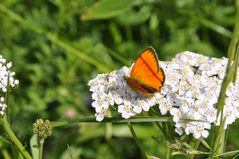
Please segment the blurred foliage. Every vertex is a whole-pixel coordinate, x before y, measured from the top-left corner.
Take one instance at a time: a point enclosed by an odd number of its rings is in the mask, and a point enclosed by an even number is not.
[[[210,56],[219,57],[225,56],[232,32],[235,16],[235,6],[233,0],[197,0],[174,0],[96,0],[43,0],[39,1],[25,0],[2,0],[0,4],[0,52],[4,57],[13,62],[13,68],[20,83],[19,88],[14,90],[9,100],[9,107],[12,126],[16,133],[27,146],[32,134],[31,125],[38,118],[48,119],[53,121],[72,120],[79,118],[94,116],[90,103],[91,96],[86,83],[100,72],[110,71],[121,67],[125,64],[129,66],[131,61],[137,57],[142,50],[148,46],[152,46],[156,49],[161,60],[170,60],[176,53],[188,50]],[[70,154],[75,158],[141,158],[140,153],[132,138],[127,126],[123,124],[110,125],[104,124],[76,124],[61,128],[55,128],[52,135],[45,145],[45,158],[70,158]],[[135,126],[136,132],[140,140],[147,149],[148,153],[157,156],[166,152],[161,133],[151,124],[139,124]],[[0,158],[6,157],[12,150],[7,140],[1,137],[0,144],[1,149]],[[238,148],[239,141],[234,139],[239,134],[232,132],[230,149]],[[4,6],[15,14],[5,13]],[[160,142],[156,142],[152,137],[160,138]]]

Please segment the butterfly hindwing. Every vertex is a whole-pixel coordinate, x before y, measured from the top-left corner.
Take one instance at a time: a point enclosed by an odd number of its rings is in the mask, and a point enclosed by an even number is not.
[[[153,93],[157,91],[157,90],[152,87],[142,84],[135,80],[129,77],[127,77],[126,80],[128,84],[129,85],[139,92],[143,94],[148,95],[148,96],[153,94]]]

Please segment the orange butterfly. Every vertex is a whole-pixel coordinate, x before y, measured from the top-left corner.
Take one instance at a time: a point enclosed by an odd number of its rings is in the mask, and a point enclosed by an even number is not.
[[[152,96],[155,92],[159,92],[163,84],[165,79],[163,70],[159,67],[158,59],[157,55],[155,51],[152,47],[149,47],[142,52],[132,67],[129,77],[125,77],[126,83],[137,91],[147,96]]]

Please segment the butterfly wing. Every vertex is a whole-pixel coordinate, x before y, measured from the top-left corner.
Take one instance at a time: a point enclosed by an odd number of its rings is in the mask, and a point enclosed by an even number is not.
[[[142,79],[140,78],[150,76],[158,72],[159,68],[158,63],[158,59],[157,55],[154,50],[153,48],[149,47],[143,51],[135,62],[132,69],[131,68],[130,77],[137,79]]]
[[[157,54],[156,54],[155,50],[151,47],[150,47],[146,49],[145,49],[138,58],[135,62],[131,70],[130,74],[130,78],[133,79],[140,85],[144,88],[148,88],[156,91],[160,91],[161,86],[162,87],[164,80],[164,75],[163,70],[159,67]]]
[[[155,90],[159,92],[162,86],[163,86],[164,80],[164,73],[162,69],[160,68],[158,72],[155,74],[154,75],[143,78],[139,81],[141,84],[155,89]]]

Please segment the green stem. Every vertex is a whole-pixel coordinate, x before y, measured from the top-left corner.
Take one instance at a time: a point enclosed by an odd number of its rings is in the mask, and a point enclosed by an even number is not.
[[[155,123],[162,133],[164,135],[165,139],[168,138],[167,132],[165,132],[165,130],[161,125],[159,122],[155,122]]]
[[[133,117],[129,119],[123,119],[120,117],[104,118],[104,120],[100,122],[103,123],[129,123],[127,122],[135,123],[156,122],[170,122],[172,121],[172,117],[160,117],[142,116],[136,116],[138,117]],[[51,121],[52,128],[53,127],[59,127],[72,125],[80,123],[98,123],[98,121],[96,121],[95,117],[86,118],[86,117],[84,118],[80,118],[73,121]]]
[[[170,145],[171,141],[171,137],[170,133],[171,131],[168,124],[170,123],[164,124],[166,123],[162,123],[162,127],[160,124],[161,123],[156,122],[156,124],[161,131],[164,136],[164,137],[166,141],[165,144],[166,142],[166,159],[170,159],[171,157],[172,150],[171,149],[168,145]]]
[[[109,140],[112,138],[112,123],[106,123],[106,127],[105,128],[106,130],[105,137],[108,141]]]
[[[42,142],[40,142],[39,147],[39,159],[42,159],[43,153],[43,149],[44,141]]]
[[[2,154],[4,158],[5,159],[11,159],[11,158],[8,152],[4,149],[2,150]]]
[[[22,155],[27,159],[32,159],[32,158],[28,152],[27,152],[25,148],[16,136],[10,127],[8,122],[6,118],[6,116],[4,116],[1,120],[2,122],[1,123],[8,136],[9,136],[11,140],[16,146],[19,150]]]
[[[200,140],[196,139],[193,139],[193,140],[190,144],[194,150],[198,150],[201,140],[199,139]],[[194,159],[195,158],[195,154],[193,153],[187,157],[189,158],[187,159]]]
[[[171,155],[172,151],[171,148],[170,148],[167,146],[166,153],[166,159],[171,159]],[[170,144],[167,140],[167,145],[169,144]]]
[[[225,123],[225,119],[223,113],[223,109],[225,104],[226,90],[229,84],[229,83],[233,81],[236,73],[237,71],[239,57],[239,53],[237,47],[238,42],[239,44],[239,0],[236,1],[237,10],[236,21],[234,29],[233,36],[230,43],[228,50],[228,58],[229,58],[226,71],[226,75],[223,81],[222,86],[218,100],[218,105],[217,117],[218,117],[220,113],[220,125],[217,129],[216,127],[216,136],[213,145],[213,152],[211,157],[214,158],[218,158],[218,155],[223,154],[226,142],[226,133],[224,127]]]
[[[128,126],[135,141],[137,145],[140,150],[141,154],[143,158],[147,158],[147,155],[140,143],[133,128],[131,123],[129,122],[128,121]]]
[[[165,124],[166,132],[168,135],[166,137],[166,141],[168,146],[171,142],[172,137],[170,123],[171,125],[170,121],[169,123],[163,123],[164,126]],[[171,159],[171,155],[172,151],[170,147],[167,146],[166,157],[166,159]]]

